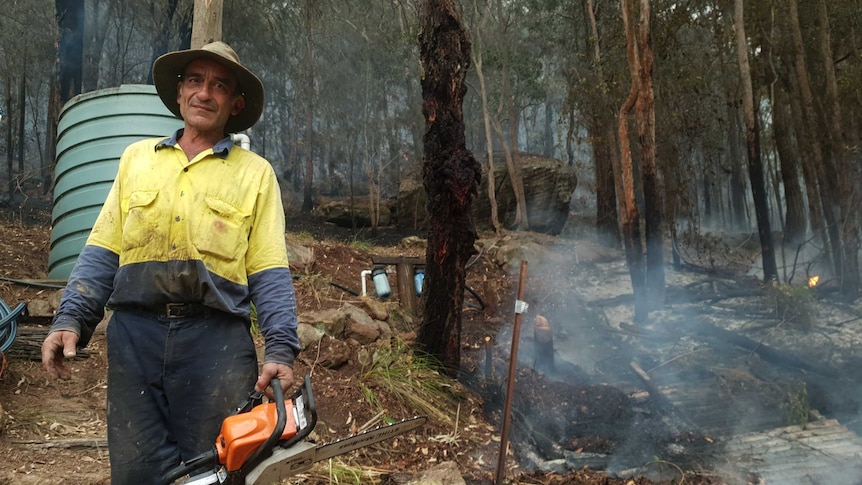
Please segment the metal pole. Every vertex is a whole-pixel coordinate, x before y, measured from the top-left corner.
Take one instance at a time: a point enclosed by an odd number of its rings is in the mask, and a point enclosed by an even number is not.
[[[507,388],[504,407],[502,411],[502,426],[499,456],[495,484],[502,485],[505,474],[505,466],[508,447],[508,437],[511,418],[510,414],[514,389],[521,321],[521,314],[527,309],[527,304],[523,301],[525,289],[527,262],[522,260],[520,268],[519,287],[517,299],[515,303],[515,318],[512,337],[512,343],[509,366],[507,384]]]

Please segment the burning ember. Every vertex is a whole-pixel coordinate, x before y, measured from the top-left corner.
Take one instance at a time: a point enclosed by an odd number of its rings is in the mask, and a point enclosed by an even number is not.
[[[818,284],[820,277],[815,275],[816,276],[809,277],[808,282],[809,289],[814,287]]]

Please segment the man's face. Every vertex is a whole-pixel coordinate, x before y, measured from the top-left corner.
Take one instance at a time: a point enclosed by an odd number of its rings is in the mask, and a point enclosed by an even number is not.
[[[244,98],[237,91],[237,81],[235,75],[229,69],[214,61],[206,59],[194,60],[186,66],[182,80],[178,84],[177,99],[182,117],[187,127],[203,132],[217,131],[222,132],[230,116],[238,114],[245,106]]]

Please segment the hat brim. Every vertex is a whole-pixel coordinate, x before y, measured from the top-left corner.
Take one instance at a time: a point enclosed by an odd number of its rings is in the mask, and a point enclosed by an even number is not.
[[[175,116],[182,119],[179,105],[177,101],[178,85],[186,65],[195,60],[202,59],[208,59],[219,63],[231,70],[237,77],[240,92],[245,101],[245,106],[239,114],[230,116],[225,127],[227,133],[236,133],[247,129],[255,124],[262,114],[264,102],[264,92],[262,83],[259,78],[243,66],[212,51],[200,49],[192,49],[167,53],[157,58],[153,65],[153,79],[157,92],[164,104]]]

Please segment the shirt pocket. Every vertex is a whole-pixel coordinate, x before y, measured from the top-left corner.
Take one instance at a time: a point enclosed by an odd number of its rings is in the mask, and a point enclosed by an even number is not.
[[[147,246],[153,243],[164,239],[164,234],[155,202],[159,192],[155,191],[136,191],[131,193],[128,203],[128,210],[123,228],[122,247],[124,251]]]
[[[201,254],[209,255],[224,260],[235,260],[240,259],[245,255],[248,244],[248,230],[246,225],[249,215],[233,205],[215,197],[207,196],[205,200],[205,208],[198,227],[193,236],[193,244]]]

